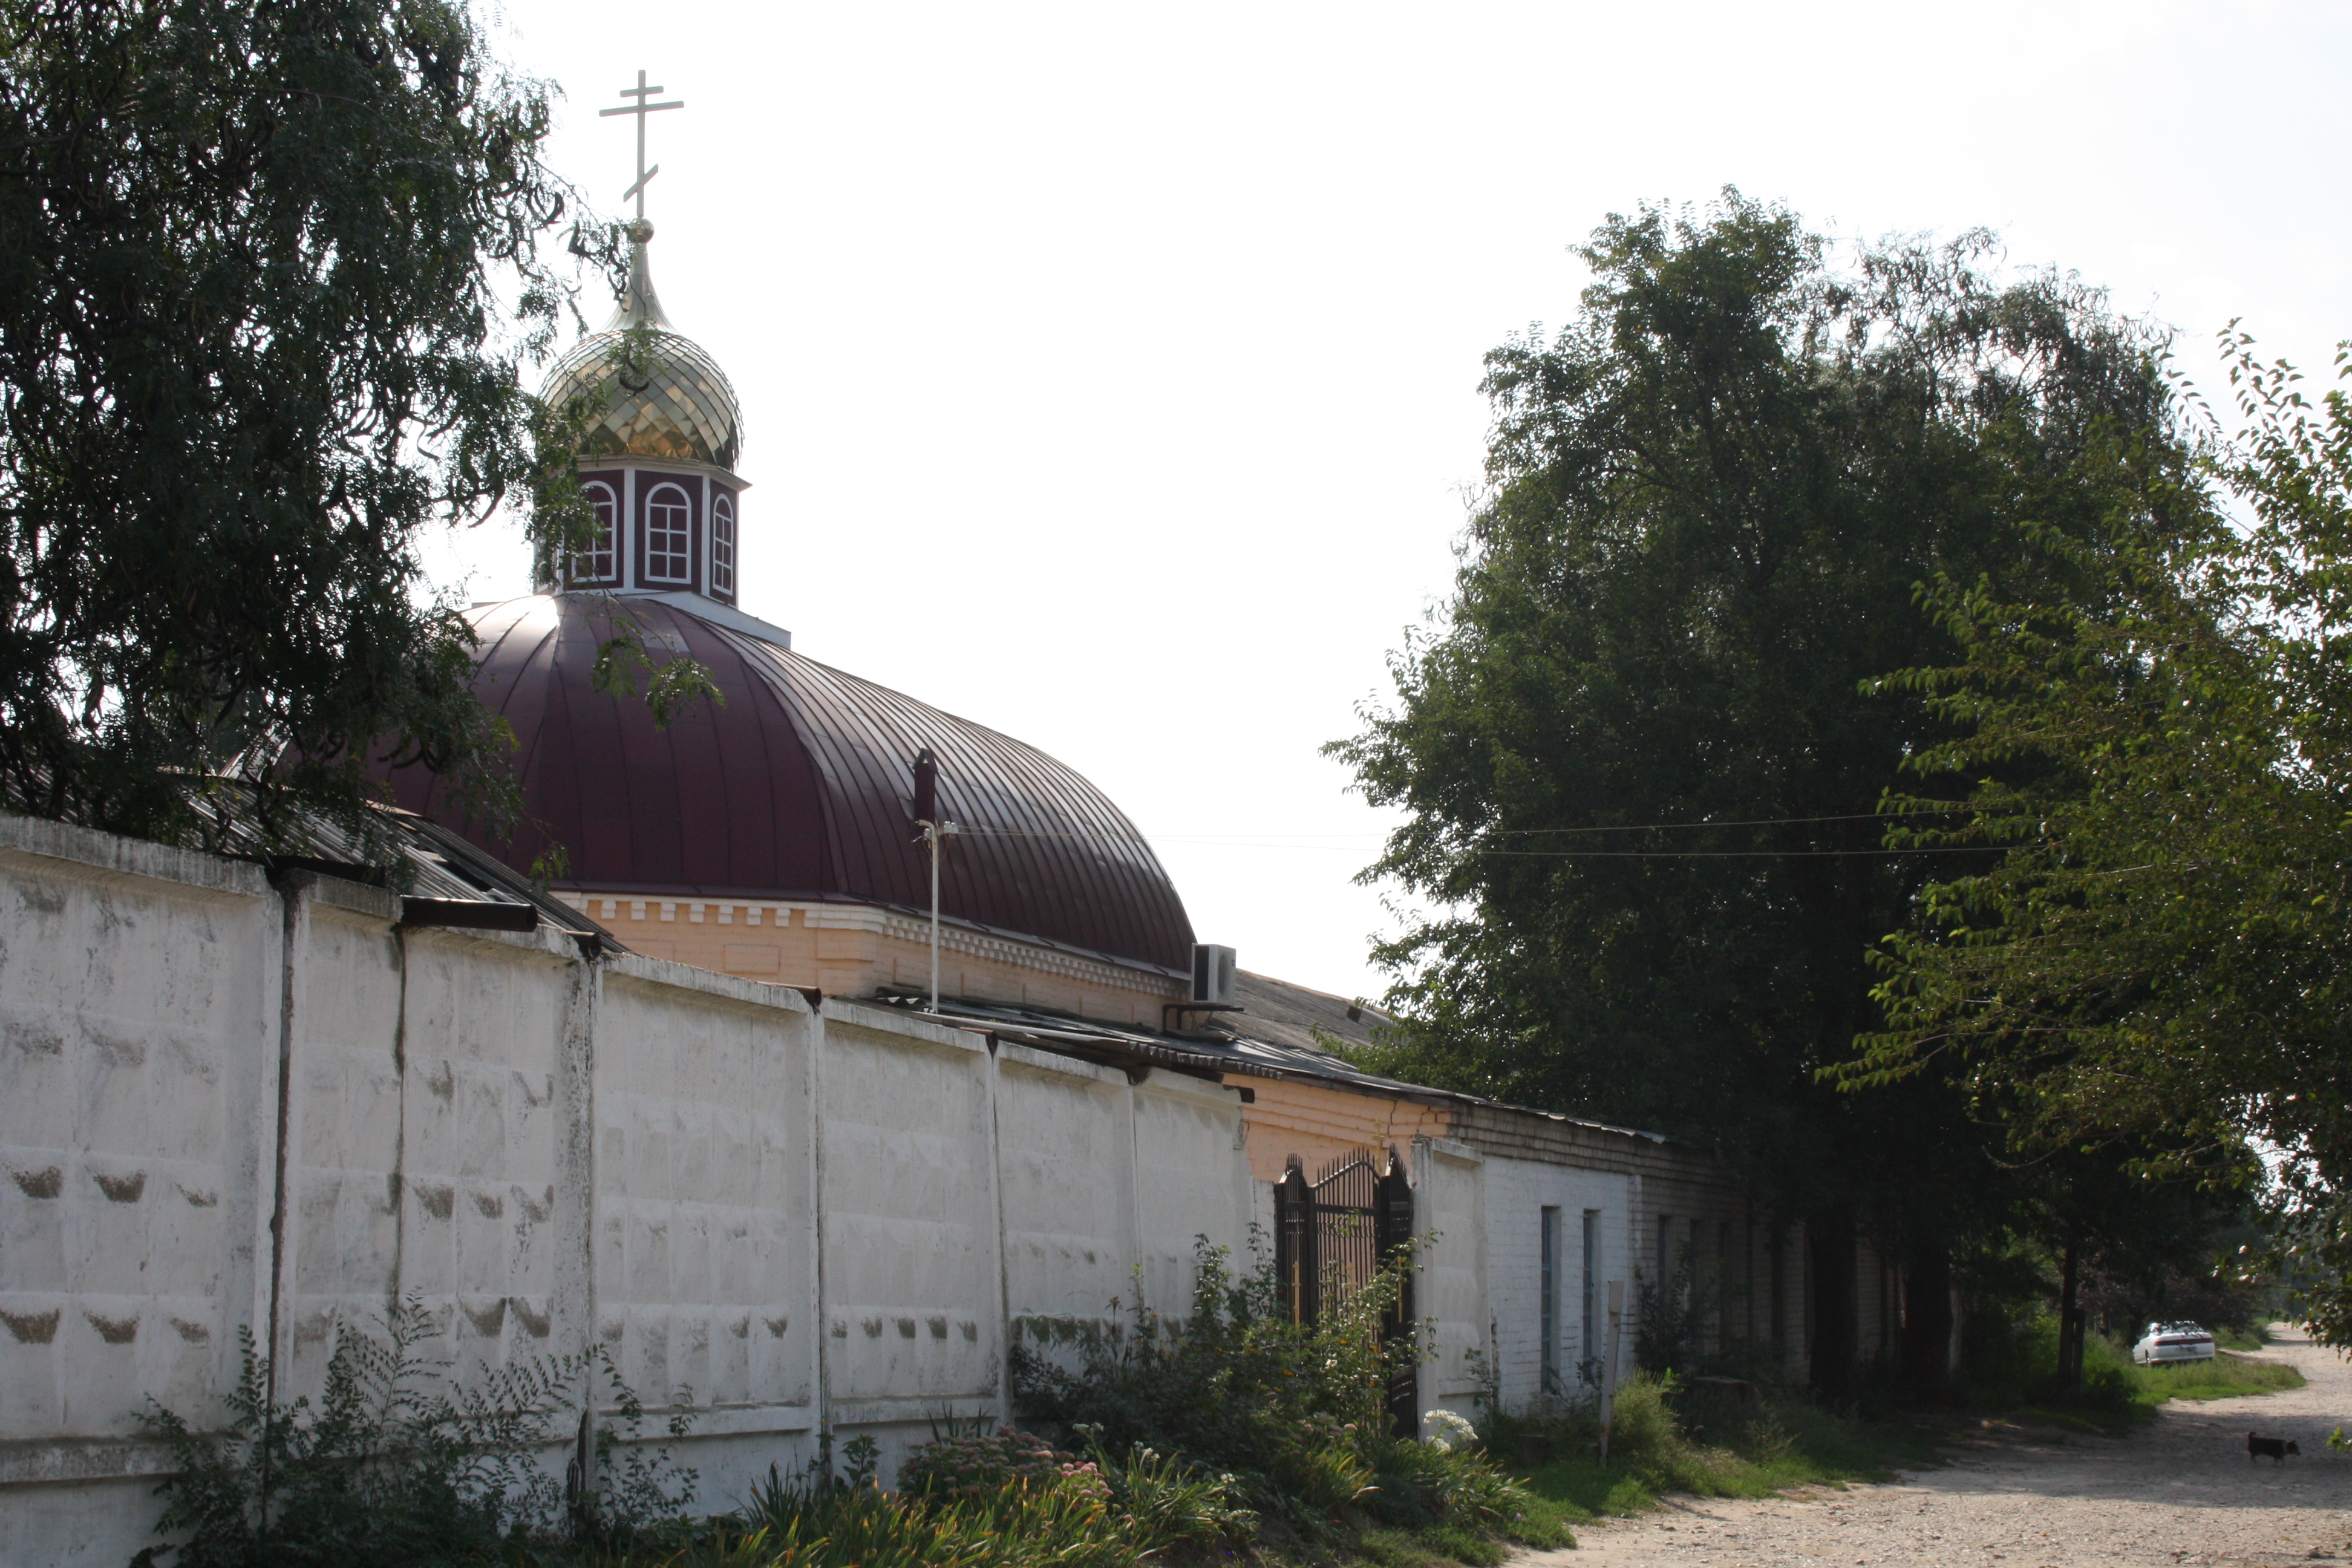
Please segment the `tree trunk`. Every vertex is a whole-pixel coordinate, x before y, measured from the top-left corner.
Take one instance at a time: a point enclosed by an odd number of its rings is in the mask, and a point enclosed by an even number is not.
[[[1927,1402],[1940,1401],[1948,1395],[1953,1327],[1951,1260],[1948,1249],[1939,1242],[1919,1248],[1905,1274],[1904,1360],[1907,1384],[1914,1397]]]
[[[1834,1404],[1850,1401],[1856,1394],[1858,1338],[1856,1234],[1853,1217],[1849,1212],[1809,1218],[1806,1227],[1812,1332],[1809,1347],[1811,1387]]]
[[[2058,1399],[2063,1405],[2079,1405],[2082,1396],[2084,1322],[2079,1296],[2079,1235],[2070,1231],[2063,1254],[2058,1354]]]

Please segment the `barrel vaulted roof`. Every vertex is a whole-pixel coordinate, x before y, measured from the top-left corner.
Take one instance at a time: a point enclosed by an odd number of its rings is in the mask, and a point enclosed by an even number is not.
[[[928,859],[912,829],[913,758],[926,745],[937,754],[941,813],[962,826],[942,866],[941,911],[950,921],[1180,973],[1188,968],[1192,932],[1180,898],[1146,840],[1109,800],[1078,773],[1035,748],[671,603],[636,597],[621,602],[656,657],[682,652],[709,668],[722,697],[656,730],[643,700],[598,691],[592,677],[600,644],[611,637],[613,606],[591,595],[531,596],[477,608],[472,617],[483,647],[476,689],[513,730],[528,821],[509,843],[493,842],[422,768],[394,774],[396,804],[450,824],[514,867],[530,866],[551,844],[562,844],[569,863],[557,885],[598,892],[836,900],[928,910]]]

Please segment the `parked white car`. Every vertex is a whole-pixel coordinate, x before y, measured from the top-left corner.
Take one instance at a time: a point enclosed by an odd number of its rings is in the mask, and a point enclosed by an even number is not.
[[[2212,1333],[2194,1322],[2149,1323],[2147,1332],[2133,1347],[2133,1361],[2139,1364],[2210,1360],[2216,1354]]]

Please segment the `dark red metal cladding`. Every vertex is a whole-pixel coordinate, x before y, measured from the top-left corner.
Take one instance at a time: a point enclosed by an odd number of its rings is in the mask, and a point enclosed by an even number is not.
[[[657,658],[674,643],[709,669],[724,698],[656,730],[643,700],[601,694],[591,679],[599,644],[611,635],[593,599],[534,595],[475,611],[483,648],[477,689],[514,731],[527,821],[509,843],[493,842],[425,769],[406,768],[392,775],[397,804],[447,825],[510,865],[527,869],[552,844],[563,847],[569,865],[556,884],[600,891],[848,900],[927,910],[929,860],[912,828],[915,755],[927,745],[938,755],[940,811],[963,829],[942,862],[942,913],[1001,931],[1181,971],[1193,937],[1180,899],[1147,843],[1118,809],[1086,780],[1034,747],[669,605],[635,598],[625,603]]]

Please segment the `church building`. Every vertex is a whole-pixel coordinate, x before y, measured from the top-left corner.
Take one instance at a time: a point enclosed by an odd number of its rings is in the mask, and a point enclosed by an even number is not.
[[[552,368],[544,395],[599,409],[579,458],[579,477],[598,522],[595,540],[538,593],[471,611],[483,649],[478,690],[514,730],[526,824],[510,841],[496,842],[467,823],[438,780],[418,768],[394,775],[398,805],[458,828],[520,868],[560,845],[562,895],[635,952],[751,978],[858,997],[929,981],[929,866],[914,817],[918,754],[936,758],[939,815],[959,827],[940,862],[939,899],[942,993],[1158,1027],[1163,1006],[1186,997],[1194,937],[1180,898],[1148,843],[1118,808],[1082,776],[1031,745],[794,652],[790,635],[738,605],[742,552],[759,547],[745,510],[743,420],[734,390],[714,357],[669,324],[648,267],[651,225],[636,220],[626,289],[605,329],[584,337]],[[658,660],[688,657],[710,672],[720,696],[658,729],[646,702],[596,689],[599,648],[625,628]],[[650,357],[630,363],[628,333],[650,331]]]
[[[1655,1137],[1387,1079],[1354,1068],[1340,1052],[1370,1042],[1377,1010],[1246,971],[1206,1000],[1193,990],[1196,957],[1213,967],[1224,950],[1201,948],[1171,878],[1130,820],[1085,777],[1032,745],[814,659],[738,600],[744,551],[759,549],[740,402],[714,354],[673,326],[653,286],[650,224],[630,224],[630,272],[612,319],[560,357],[542,395],[597,410],[576,461],[598,524],[591,545],[524,597],[475,606],[481,699],[513,728],[526,823],[509,841],[470,824],[437,779],[415,767],[394,776],[396,801],[521,870],[560,846],[554,893],[634,952],[821,995],[894,1005],[1034,1049],[1223,1082],[1240,1093],[1261,1223],[1299,1259],[1299,1213],[1382,1168],[1441,1204],[1445,1165],[1478,1196],[1439,1250],[1474,1248],[1525,1280],[1526,1300],[1508,1310],[1461,1303],[1431,1392],[1466,1400],[1485,1357],[1515,1399],[1566,1389],[1564,1370],[1596,1356],[1602,1275],[1659,1279],[1686,1268],[1717,1300],[1710,1337],[1799,1365],[1803,1288],[1787,1237],[1708,1157]],[[625,626],[655,658],[689,657],[709,670],[720,694],[659,728],[645,700],[597,689],[599,647]],[[956,826],[932,887],[924,814]]]
[[[216,1416],[253,1343],[285,1391],[320,1392],[342,1337],[414,1310],[457,1379],[593,1350],[681,1432],[712,1508],[856,1435],[877,1441],[889,1467],[949,1417],[1015,1419],[1022,1352],[1054,1356],[1138,1304],[1189,1300],[1202,1247],[1264,1254],[1295,1316],[1309,1321],[1387,1258],[1411,1257],[1407,1302],[1383,1329],[1418,1346],[1386,1392],[1396,1431],[1415,1434],[1426,1414],[1584,1399],[1633,1357],[1637,1296],[1678,1293],[1703,1342],[1676,1353],[1801,1378],[1819,1321],[1855,1328],[1865,1356],[1896,1342],[1909,1300],[1899,1274],[1865,1249],[1821,1290],[1804,1241],[1706,1151],[1643,1132],[1386,1078],[1360,1066],[1378,1010],[1234,967],[1232,950],[1199,944],[1177,889],[1137,826],[1087,779],[1031,745],[814,659],[740,599],[747,552],[761,548],[740,402],[717,357],[673,326],[654,290],[644,184],[641,79],[639,174],[627,279],[612,319],[553,366],[545,395],[593,412],[576,462],[595,529],[526,596],[474,606],[479,696],[513,731],[524,826],[502,839],[421,767],[386,779],[404,868],[365,863],[323,823],[315,853],[258,864],[0,814],[0,1563],[122,1561],[152,1538],[155,1479],[177,1461],[142,1421],[152,1405]],[[618,636],[707,669],[719,693],[657,725],[645,700],[599,689],[599,653]]]

